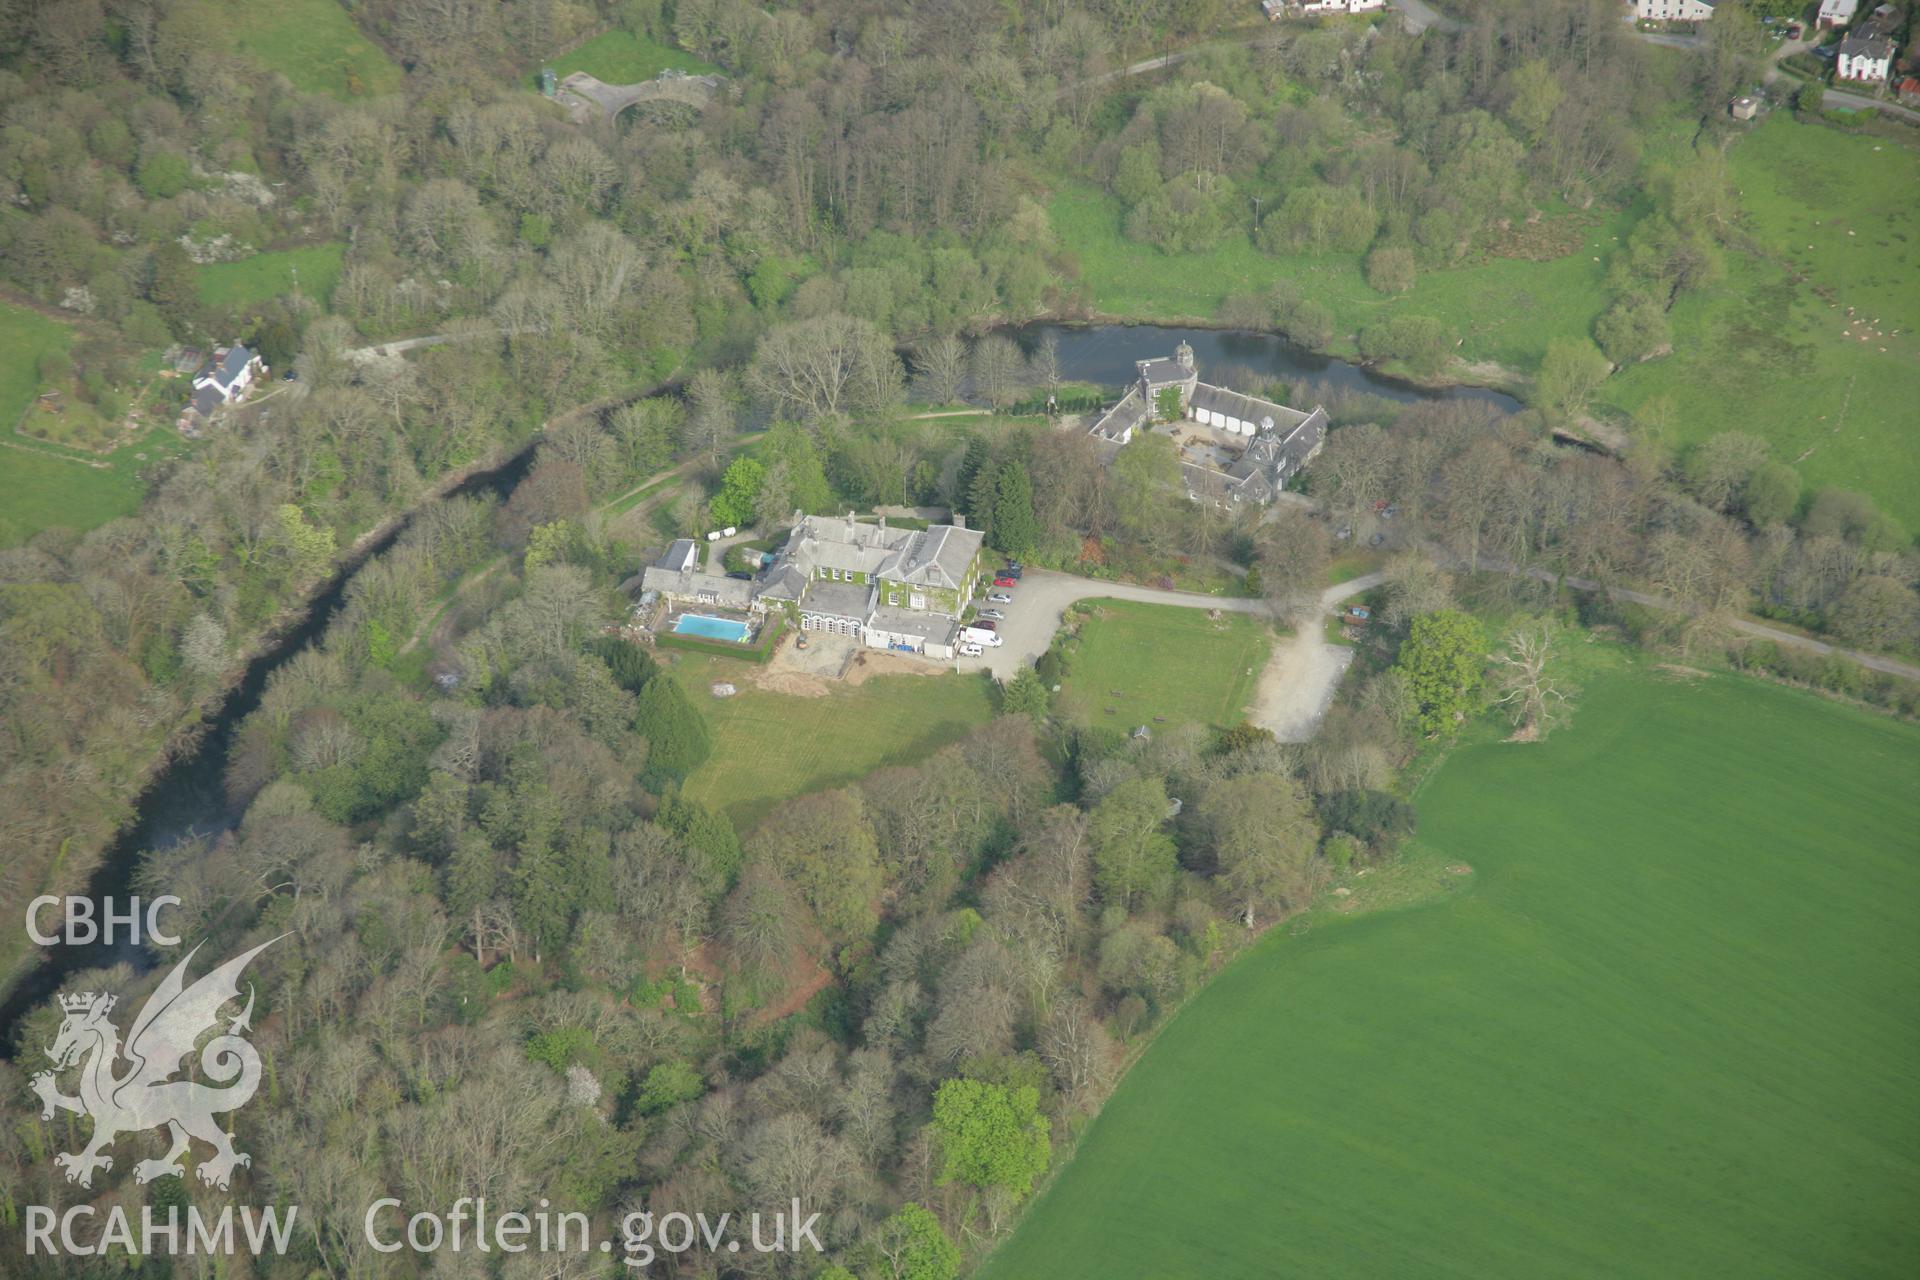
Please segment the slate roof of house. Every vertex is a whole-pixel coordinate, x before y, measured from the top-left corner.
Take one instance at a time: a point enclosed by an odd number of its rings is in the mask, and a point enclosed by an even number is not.
[[[229,348],[220,366],[222,381],[231,384],[245,369],[254,357],[254,353],[243,345],[237,343]]]
[[[1864,57],[1878,61],[1892,58],[1894,46],[1891,37],[1877,27],[1869,25],[1850,32],[1842,40],[1839,47],[1840,57]]]
[[[864,619],[870,612],[875,589],[871,585],[815,580],[810,583],[799,602],[802,609],[811,612]]]
[[[704,594],[712,596],[714,605],[744,610],[751,605],[753,598],[753,584],[749,581],[703,572],[677,572],[656,566],[646,568],[642,575],[642,589],[682,598],[696,598]]]
[[[1147,405],[1136,388],[1130,390],[1094,424],[1090,433],[1101,439],[1117,441],[1144,422],[1148,414]]]
[[[676,573],[690,571],[698,565],[697,544],[690,538],[675,539],[656,562],[656,566]]]
[[[1194,375],[1194,371],[1171,358],[1159,358],[1136,363],[1139,375],[1147,381],[1150,386],[1157,386],[1182,382]]]
[[[897,550],[894,558],[878,570],[882,579],[917,586],[958,589],[984,542],[984,532],[950,525],[934,525],[923,531],[915,531]]]
[[[209,385],[196,389],[190,399],[190,407],[203,416],[210,416],[224,402],[224,398],[216,387]]]
[[[804,516],[798,520],[768,579],[768,587],[780,598],[793,599],[820,567],[860,573],[916,586],[958,588],[983,542],[982,532],[949,525],[934,525],[923,531],[858,522],[849,517]]]
[[[1197,384],[1190,398],[1190,409],[1204,409],[1260,425],[1269,417],[1283,434],[1309,417],[1309,413],[1289,408],[1270,401],[1236,392],[1222,387],[1202,383]]]
[[[869,625],[875,629],[895,634],[918,636],[924,640],[943,644],[951,642],[957,623],[945,615],[886,606],[875,609]]]

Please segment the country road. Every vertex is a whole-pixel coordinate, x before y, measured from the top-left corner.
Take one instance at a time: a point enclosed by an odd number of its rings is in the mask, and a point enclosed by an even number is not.
[[[1341,603],[1381,586],[1385,574],[1375,572],[1323,589],[1314,608],[1275,647],[1257,683],[1249,720],[1284,742],[1304,742],[1313,738],[1355,653],[1352,649],[1325,641],[1322,620]],[[1008,616],[999,626],[1004,645],[988,649],[980,659],[959,658],[961,670],[984,669],[1004,681],[1044,653],[1061,625],[1067,608],[1081,600],[1105,598],[1271,617],[1268,601],[1148,587],[1031,569],[1010,593],[1014,603],[1001,606]],[[1920,666],[1831,644],[1750,619],[1736,617],[1730,624],[1743,634],[1807,652],[1836,655],[1874,671],[1920,682]],[[1530,567],[1522,571],[1532,578],[1586,592],[1607,591],[1613,599],[1669,611],[1680,609],[1672,600],[1655,594]],[[1482,559],[1480,571],[1514,573],[1513,566]]]
[[[1328,587],[1320,594],[1314,614],[1299,621],[1293,634],[1280,640],[1257,684],[1250,722],[1273,733],[1278,741],[1292,743],[1310,741],[1325,716],[1341,680],[1356,654],[1353,649],[1325,641],[1322,618],[1344,601],[1371,590],[1384,582],[1384,574],[1376,572]]]
[[[1728,624],[1743,634],[1791,648],[1823,655],[1837,655],[1868,669],[1920,682],[1920,667],[1888,657],[1842,647],[1744,617],[1735,617]],[[1670,598],[1625,587],[1608,587],[1595,580],[1569,575],[1558,575],[1544,568],[1530,567],[1524,573],[1539,581],[1563,585],[1587,593],[1605,591],[1610,598],[1664,611],[1679,612],[1685,609]],[[1516,573],[1511,565],[1482,557],[1478,567],[1482,571]],[[1457,568],[1460,564],[1447,558]]]

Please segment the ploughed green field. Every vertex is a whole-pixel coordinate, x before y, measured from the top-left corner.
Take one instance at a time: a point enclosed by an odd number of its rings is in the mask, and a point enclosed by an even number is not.
[[[1595,678],[1572,727],[1543,744],[1464,746],[1421,792],[1421,857],[1473,866],[1465,887],[1433,905],[1348,919],[1318,911],[1238,961],[1166,1027],[1087,1134],[1078,1154],[982,1273],[991,1280],[1139,1277],[1505,1277],[1910,1276],[1920,1269],[1920,949],[1920,729],[1732,676],[1676,684],[1639,669]]]
[[[402,70],[357,27],[339,0],[274,0],[269,4],[251,4],[241,0],[224,0],[219,20],[210,27],[233,51],[286,76],[296,89],[345,99],[397,92],[404,78]]]
[[[622,29],[614,29],[595,37],[549,64],[560,78],[581,70],[608,84],[630,84],[656,77],[662,70],[673,69],[695,74],[715,72],[718,68],[689,53],[660,44]]]
[[[706,805],[726,811],[740,831],[749,830],[780,801],[810,791],[847,784],[880,767],[915,763],[990,720],[995,712],[987,681],[976,675],[887,676],[867,680],[856,686],[828,680],[825,696],[800,696],[748,687],[759,669],[739,660],[672,649],[671,671],[710,724],[714,748],[710,760],[689,778],[684,793]],[[714,698],[709,687],[716,681],[733,681],[741,691],[729,698]]]
[[[1084,602],[1096,612],[1080,624],[1077,639],[1069,642],[1068,674],[1062,681],[1061,712],[1068,717],[1128,729],[1163,718],[1169,723],[1199,723],[1227,728],[1243,720],[1259,673],[1267,661],[1272,641],[1265,625],[1247,614],[1225,613],[1212,620],[1203,609],[1102,599]]]
[[[1729,152],[1742,209],[1741,230],[1753,238],[1758,253],[1727,253],[1728,274],[1717,286],[1683,298],[1673,311],[1674,355],[1627,369],[1603,385],[1602,399],[1627,412],[1665,396],[1674,410],[1670,440],[1681,445],[1733,429],[1769,439],[1774,459],[1793,465],[1812,487],[1835,486],[1863,490],[1911,529],[1920,530],[1920,296],[1912,286],[1920,277],[1920,150],[1882,139],[1803,124],[1780,112]]]
[[[211,307],[242,307],[294,292],[296,280],[302,294],[326,304],[342,270],[344,246],[337,241],[282,250],[262,252],[238,261],[206,264],[196,269],[201,300]]]

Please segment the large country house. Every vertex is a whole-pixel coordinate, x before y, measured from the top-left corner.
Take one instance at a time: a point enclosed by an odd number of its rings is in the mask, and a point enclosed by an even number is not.
[[[1137,431],[1165,425],[1180,450],[1182,473],[1189,499],[1224,505],[1270,502],[1324,445],[1329,416],[1321,405],[1305,412],[1200,381],[1193,349],[1183,341],[1173,357],[1136,361],[1137,379],[1118,403],[1097,419],[1090,432],[1100,441],[1118,447],[1129,442]]]
[[[960,523],[913,529],[859,521],[852,515],[833,517],[797,514],[786,543],[751,581],[709,573],[698,569],[698,545],[682,539],[642,575],[642,588],[665,603],[668,613],[702,610],[743,615],[752,625],[771,608],[797,613],[801,629],[858,638],[867,645],[948,658],[954,655],[959,617],[978,584],[983,563],[983,534]]]

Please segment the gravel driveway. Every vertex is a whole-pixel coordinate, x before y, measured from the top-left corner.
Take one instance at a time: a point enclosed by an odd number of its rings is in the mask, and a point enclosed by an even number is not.
[[[1015,597],[1012,605],[997,605],[1009,616],[999,625],[1005,644],[987,650],[981,659],[959,658],[961,670],[986,669],[1004,680],[1042,655],[1061,625],[1065,608],[1082,599],[1107,598],[1269,616],[1266,601],[1151,588],[1030,569],[1016,587],[1002,590]],[[1340,602],[1370,590],[1383,580],[1377,572],[1325,589],[1314,615],[1276,646],[1258,681],[1251,721],[1274,732],[1283,742],[1307,741],[1314,734],[1354,653],[1351,649],[1325,642],[1320,618]]]
[[[1004,645],[986,650],[982,658],[960,658],[957,663],[962,670],[986,669],[1004,680],[1042,655],[1061,626],[1065,608],[1082,599],[1105,598],[1264,615],[1269,611],[1263,600],[1213,596],[1200,593],[1158,589],[1030,568],[1015,587],[987,589],[1012,595],[1013,604],[991,605],[1009,615],[998,626]]]

